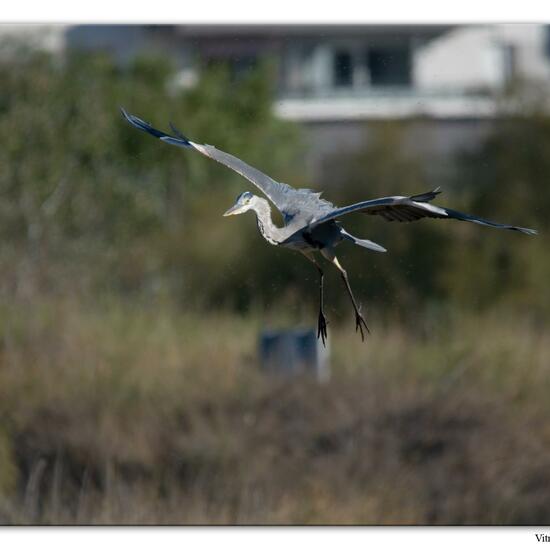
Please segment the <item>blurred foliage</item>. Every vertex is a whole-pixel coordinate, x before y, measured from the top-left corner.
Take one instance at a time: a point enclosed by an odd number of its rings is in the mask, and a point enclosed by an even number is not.
[[[547,253],[549,221],[546,215],[550,198],[550,117],[539,109],[530,108],[522,115],[503,115],[495,120],[493,128],[474,152],[459,151],[452,161],[452,174],[435,203],[497,221],[538,229],[541,235],[532,237],[484,228],[476,225],[438,220],[423,220],[411,224],[387,223],[381,219],[369,218],[368,233],[364,233],[365,219],[360,216],[344,220],[350,232],[377,241],[389,250],[385,256],[354,254],[347,262],[355,276],[360,273],[373,300],[388,303],[395,301],[412,323],[411,309],[448,303],[475,310],[493,308],[501,301],[540,317],[548,314],[550,306],[550,258]],[[339,203],[345,204],[380,196],[414,194],[438,187],[442,182],[432,180],[424,160],[412,155],[406,145],[407,125],[414,122],[380,122],[369,127],[362,150],[326,160],[324,186],[333,185]]]
[[[10,434],[9,434],[2,428],[0,431],[0,498],[12,496],[15,491],[18,479],[18,470],[12,446],[13,441]]]
[[[259,367],[253,353],[259,327],[264,323],[264,315],[239,316],[228,312],[188,312],[169,304],[148,308],[120,297],[86,306],[73,298],[40,297],[30,303],[4,299],[0,312],[0,523],[161,524],[263,523],[296,524],[547,524],[550,520],[550,404],[548,400],[550,335],[523,319],[505,317],[505,310],[482,315],[456,315],[434,327],[428,315],[418,319],[415,333],[395,323],[377,327],[365,345],[346,325],[331,330],[332,376],[329,384],[320,384],[311,378],[267,376]]]
[[[0,59],[0,132],[2,136],[0,186],[0,523],[263,523],[547,523],[550,434],[548,430],[548,330],[550,262],[547,249],[550,160],[550,118],[539,109],[529,107],[520,115],[505,109],[477,150],[452,158],[452,177],[436,202],[493,219],[540,229],[536,238],[455,222],[425,220],[408,225],[357,215],[344,220],[349,232],[382,243],[390,253],[381,255],[344,244],[338,251],[360,298],[387,312],[365,345],[353,332],[347,297],[335,270],[327,270],[327,310],[332,322],[345,314],[350,324],[330,327],[334,375],[329,385],[263,377],[252,353],[260,326],[311,317],[316,307],[317,272],[299,255],[267,245],[258,234],[253,215],[225,219],[220,216],[249,184],[232,172],[202,157],[167,146],[127,126],[118,112],[119,105],[163,128],[171,119],[194,140],[213,143],[282,181],[310,188],[299,128],[272,115],[271,65],[234,80],[224,67],[210,67],[193,90],[174,89],[174,68],[159,58],[142,58],[123,68],[103,56],[71,56],[61,61],[23,50],[16,59]],[[420,193],[438,185],[424,160],[410,153],[405,142],[410,122],[370,123],[359,151],[326,158],[316,187],[339,205],[379,196]]]
[[[168,290],[183,299],[196,295],[197,284],[213,299],[241,277],[230,275],[242,263],[238,259],[254,237],[248,228],[236,223],[230,231],[224,231],[221,215],[233,202],[245,183],[236,174],[201,157],[164,146],[129,127],[119,114],[119,105],[163,127],[170,120],[181,122],[184,131],[200,142],[210,141],[283,179],[290,179],[290,173],[304,177],[297,164],[301,151],[295,126],[278,120],[271,113],[271,88],[269,64],[234,82],[222,66],[207,71],[196,88],[189,91],[174,91],[169,85],[175,71],[160,59],[139,59],[128,68],[119,68],[108,57],[75,55],[61,63],[45,56],[27,53],[14,61],[1,61],[0,130],[5,142],[0,154],[3,169],[0,178],[0,227],[5,245],[2,257],[5,287],[21,286],[23,270],[35,284],[58,290],[77,283],[96,292],[100,287],[123,292]],[[218,280],[225,281],[224,290],[219,290]],[[228,277],[224,273],[229,262]]]
[[[497,120],[493,131],[475,152],[461,155],[457,164],[457,180],[466,189],[468,208],[480,216],[537,229],[540,233],[538,237],[524,239],[509,235],[494,237],[472,228],[454,243],[455,249],[450,266],[444,275],[449,293],[461,303],[467,302],[467,295],[474,288],[482,306],[487,307],[501,299],[527,310],[548,314],[550,306],[550,258],[548,254],[548,233],[550,222],[547,213],[550,206],[550,116],[532,106],[522,115],[508,115]]]
[[[325,158],[320,182],[309,182],[299,128],[272,115],[273,65],[267,62],[236,80],[222,64],[205,69],[197,86],[184,90],[173,87],[175,69],[161,58],[141,58],[124,68],[102,55],[72,55],[62,61],[41,54],[23,52],[16,59],[0,61],[0,131],[4,140],[0,155],[0,227],[4,243],[0,254],[1,290],[27,295],[32,289],[66,293],[71,287],[95,300],[102,293],[120,293],[147,298],[160,296],[189,307],[228,307],[243,311],[251,307],[284,306],[294,318],[303,307],[313,312],[317,303],[301,299],[318,275],[300,255],[266,245],[256,231],[253,215],[227,220],[220,217],[240,191],[251,186],[235,173],[200,156],[167,147],[130,128],[119,115],[119,105],[163,128],[171,120],[196,141],[209,142],[247,161],[280,181],[326,190],[326,197],[340,205],[377,196],[420,193],[441,184],[431,176],[425,159],[412,155],[406,146],[407,122],[371,123],[366,127],[364,145],[358,150]],[[349,231],[385,245],[389,254],[367,252],[345,244],[338,251],[362,300],[391,310],[397,304],[405,319],[422,307],[435,307],[450,300],[479,309],[503,300],[530,311],[548,312],[550,261],[545,253],[550,191],[545,179],[550,175],[550,118],[539,109],[525,107],[521,116],[505,110],[490,134],[474,152],[451,158],[453,177],[437,202],[501,221],[539,228],[543,234],[535,239],[465,224],[426,220],[408,225],[357,215],[344,220]],[[328,308],[348,313],[347,298],[336,273],[328,269]]]
[[[369,296],[368,301],[384,302],[390,307],[397,303],[404,310],[420,307],[420,301],[442,297],[438,282],[441,266],[445,263],[450,243],[449,229],[431,221],[410,224],[388,223],[380,217],[357,215],[343,220],[348,231],[361,238],[367,238],[383,245],[389,252],[385,254],[362,252],[348,254],[344,264],[365,289]],[[335,202],[342,205],[379,197],[394,195],[410,195],[428,190],[437,186],[436,182],[431,182],[421,161],[408,153],[404,143],[406,132],[406,123],[385,122],[371,125],[365,133],[363,147],[357,151],[327,159],[324,173],[324,187],[334,185]]]

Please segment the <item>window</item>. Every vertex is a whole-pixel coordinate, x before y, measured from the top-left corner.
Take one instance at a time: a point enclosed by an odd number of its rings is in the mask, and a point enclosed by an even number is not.
[[[409,86],[412,84],[411,75],[411,57],[409,48],[386,48],[376,47],[368,50],[367,57],[367,64],[370,77],[370,82],[372,86]]]
[[[335,87],[349,87],[353,85],[353,65],[351,53],[346,51],[336,51],[333,60],[333,82]]]
[[[503,78],[505,83],[509,83],[514,81],[517,77],[517,49],[515,45],[509,44],[504,44],[502,47],[502,58]]]
[[[544,49],[545,53],[549,58],[550,56],[550,25],[545,25],[544,28],[545,39],[544,44]]]

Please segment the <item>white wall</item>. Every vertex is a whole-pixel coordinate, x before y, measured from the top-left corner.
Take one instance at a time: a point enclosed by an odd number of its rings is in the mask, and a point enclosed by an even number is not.
[[[545,29],[543,25],[480,25],[459,27],[426,44],[418,46],[415,53],[414,68],[415,85],[421,90],[430,91],[460,90],[467,91],[486,88],[495,90],[504,85],[507,77],[507,47],[513,47],[515,54],[517,76],[540,80],[548,80],[550,76],[550,64],[545,52]]]
[[[547,30],[544,25],[509,24],[509,25],[497,25],[497,33],[499,40],[513,44],[517,47],[517,51],[518,71],[522,77],[538,80],[550,80],[550,58],[546,53]]]
[[[494,37],[494,27],[482,27],[474,26],[457,28],[423,46],[419,46],[415,52],[413,73],[415,85],[422,90],[444,90],[471,89],[487,87],[492,88],[497,87],[503,83],[503,78],[501,54],[499,46]]]

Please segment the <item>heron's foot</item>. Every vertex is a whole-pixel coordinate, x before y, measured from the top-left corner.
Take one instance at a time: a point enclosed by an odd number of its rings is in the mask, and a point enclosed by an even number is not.
[[[355,312],[356,332],[360,330],[361,337],[363,342],[365,339],[365,330],[367,334],[371,332],[370,331],[367,325],[366,321],[359,310],[356,310]]]
[[[321,338],[322,340],[323,346],[327,347],[326,346],[326,340],[328,336],[327,329],[327,322],[324,314],[322,310],[322,308],[319,312],[318,321],[318,327],[317,338]]]

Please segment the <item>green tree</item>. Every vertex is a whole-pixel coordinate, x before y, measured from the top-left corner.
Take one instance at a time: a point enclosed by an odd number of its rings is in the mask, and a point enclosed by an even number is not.
[[[346,251],[342,245],[341,254],[346,256],[345,261],[368,301],[386,305],[399,304],[399,311],[409,311],[427,300],[439,298],[441,291],[439,278],[441,267],[446,263],[448,235],[438,222],[425,220],[412,224],[389,223],[381,218],[356,214],[345,218],[345,225],[348,230],[359,237],[363,236],[381,244],[388,250],[388,254],[379,254],[357,249]],[[325,161],[323,188],[330,188],[331,195],[339,205],[349,204],[372,198],[394,195],[410,195],[428,190],[436,186],[430,179],[422,160],[408,151],[405,142],[408,123],[391,121],[365,125],[364,143],[361,148],[346,155],[339,154]]]
[[[540,236],[528,238],[522,235],[488,235],[473,228],[464,231],[463,238],[456,243],[454,259],[446,274],[448,290],[460,301],[474,290],[479,299],[479,305],[485,307],[494,306],[495,302],[503,301],[531,311],[547,311],[550,306],[550,293],[547,282],[550,278],[550,263],[547,252],[547,235],[550,224],[547,214],[550,203],[550,117],[540,108],[528,103],[520,113],[512,114],[505,112],[495,122],[493,130],[475,151],[460,156],[456,174],[457,181],[464,182],[470,210],[482,216],[539,230]]]
[[[0,225],[5,243],[0,259],[8,288],[19,283],[22,268],[34,282],[63,290],[71,283],[126,292],[165,288],[168,292],[182,290],[182,296],[217,295],[206,283],[212,273],[223,273],[239,265],[238,256],[247,239],[234,225],[232,235],[225,231],[220,214],[233,202],[235,194],[248,184],[230,171],[201,157],[156,142],[128,126],[120,116],[119,105],[162,127],[172,120],[197,141],[211,142],[282,180],[299,181],[305,176],[300,161],[299,135],[295,125],[277,119],[272,112],[271,64],[267,63],[236,81],[223,66],[204,71],[198,85],[190,90],[177,90],[171,85],[176,72],[163,58],[140,58],[127,68],[118,66],[104,55],[71,55],[65,61],[26,51],[14,59],[0,61],[0,75],[3,85],[0,95],[0,133],[5,137],[0,159],[3,168],[0,178]],[[235,280],[222,278],[224,295]]]

